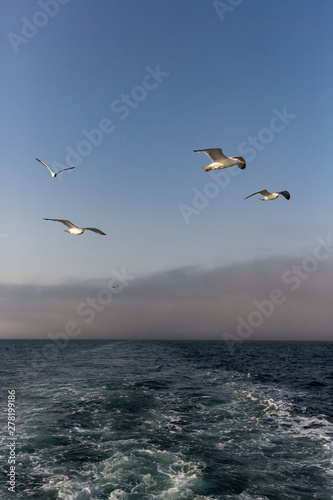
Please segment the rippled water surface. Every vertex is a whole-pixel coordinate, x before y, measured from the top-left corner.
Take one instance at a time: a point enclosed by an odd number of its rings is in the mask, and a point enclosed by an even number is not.
[[[65,346],[42,341],[0,341],[1,361],[0,372],[4,409],[1,413],[1,469],[0,498],[45,499],[202,499],[279,500],[316,499],[329,500],[333,498],[333,343],[251,342],[237,345],[231,354],[224,342],[90,341],[72,341]],[[7,390],[15,390],[15,473],[15,493],[8,491],[9,449],[10,438],[7,426]]]

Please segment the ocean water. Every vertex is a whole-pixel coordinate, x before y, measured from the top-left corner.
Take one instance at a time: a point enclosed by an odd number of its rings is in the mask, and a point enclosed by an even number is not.
[[[261,342],[239,343],[231,353],[224,342],[112,341],[75,341],[59,344],[43,341],[0,341],[1,360],[0,371],[2,392],[1,431],[1,466],[0,499],[4,500],[16,498],[48,500],[131,499],[199,499],[262,500],[333,499],[333,343]],[[15,492],[9,490],[9,457],[15,458]],[[9,435],[8,415],[15,416],[15,435]],[[7,411],[9,394],[15,397],[15,414]]]

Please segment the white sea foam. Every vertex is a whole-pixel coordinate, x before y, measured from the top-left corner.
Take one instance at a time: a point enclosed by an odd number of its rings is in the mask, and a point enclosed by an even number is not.
[[[26,483],[24,492],[41,498],[55,496],[62,500],[90,500],[94,498],[108,498],[114,500],[134,498],[169,500],[267,500],[271,498],[294,498],[293,493],[298,486],[306,489],[309,498],[319,498],[325,484],[328,496],[333,490],[333,483],[330,474],[333,469],[332,426],[327,417],[314,408],[329,408],[324,399],[322,405],[311,404],[311,393],[300,388],[293,391],[278,383],[259,382],[255,374],[248,378],[248,372],[227,371],[216,355],[217,347],[207,348],[206,357],[184,356],[189,344],[178,349],[169,345],[153,350],[148,344],[117,344],[117,348],[110,347],[106,357],[104,348],[90,348],[90,344],[78,343],[77,348],[64,352],[65,359],[42,379],[24,382],[17,410],[20,418],[20,445],[17,450],[21,476]],[[86,365],[92,354],[94,358],[86,370]],[[114,357],[118,357],[119,363],[114,363]],[[157,366],[164,367],[157,373]],[[6,446],[6,437],[1,441]]]
[[[246,397],[262,406],[263,415],[274,420],[278,429],[285,434],[292,434],[296,436],[305,437],[310,439],[321,445],[333,453],[333,424],[327,420],[326,415],[308,416],[295,413],[295,408],[293,404],[282,399],[275,399],[271,396],[267,396],[262,392],[276,392],[278,397],[282,395],[274,388],[256,386],[252,392],[247,393]],[[307,409],[303,407],[304,414]]]

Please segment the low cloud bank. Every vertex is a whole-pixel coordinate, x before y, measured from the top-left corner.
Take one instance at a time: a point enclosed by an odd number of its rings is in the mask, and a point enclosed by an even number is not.
[[[102,281],[46,286],[0,284],[0,297],[3,312],[0,324],[0,337],[4,338],[85,339],[91,338],[112,339],[214,339],[309,340],[333,340],[332,288],[333,276],[333,260],[331,254],[324,260],[324,249],[316,255],[290,258],[275,257],[232,266],[209,269],[197,266],[179,268],[143,277],[129,276],[120,281],[111,276]],[[112,288],[118,280],[120,286]]]

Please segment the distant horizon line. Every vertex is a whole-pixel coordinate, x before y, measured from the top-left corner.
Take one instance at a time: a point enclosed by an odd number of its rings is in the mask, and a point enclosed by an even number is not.
[[[147,342],[151,341],[158,342],[212,342],[225,343],[225,339],[174,339],[160,338],[162,339],[154,338],[141,338],[143,339],[127,338],[123,339],[123,338],[110,339],[100,338],[91,338],[81,339],[75,338],[77,339],[66,339],[70,342],[98,341],[107,342],[117,342],[121,341],[126,342]],[[243,339],[245,340],[234,340],[235,344],[253,343],[264,342],[270,343],[275,342],[296,342],[303,343],[307,342],[318,343],[333,343],[333,339],[331,340],[316,340],[294,339],[247,339],[249,340]],[[30,342],[30,341],[53,342],[54,344],[54,340],[49,339],[33,338],[0,338],[0,342],[13,341],[25,341]]]

